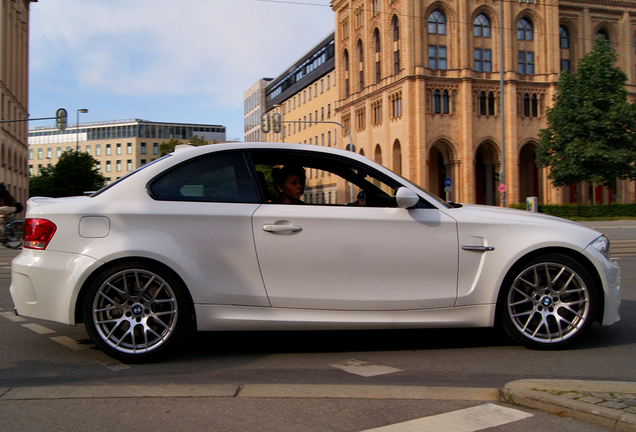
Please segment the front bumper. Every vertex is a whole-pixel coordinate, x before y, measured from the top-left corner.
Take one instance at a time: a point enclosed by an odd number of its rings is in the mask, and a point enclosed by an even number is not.
[[[600,296],[603,295],[604,305],[602,320],[600,325],[612,325],[620,320],[619,308],[621,303],[620,296],[621,274],[620,268],[617,261],[608,259],[596,249],[592,246],[588,246],[584,253],[597,268],[603,286],[597,288],[603,288],[602,292],[596,293]]]
[[[12,262],[11,269],[12,276],[10,290],[16,311],[19,315],[57,322],[70,325],[75,324],[75,309],[78,295],[82,285],[94,267],[99,265],[97,260],[83,255],[50,251],[39,251],[28,249],[24,249]]]

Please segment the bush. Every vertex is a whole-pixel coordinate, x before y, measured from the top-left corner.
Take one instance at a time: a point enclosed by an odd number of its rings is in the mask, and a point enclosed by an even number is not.
[[[567,219],[590,218],[636,218],[636,203],[624,204],[616,204],[582,205],[539,205],[539,212]],[[525,209],[525,204],[521,207],[514,207]]]

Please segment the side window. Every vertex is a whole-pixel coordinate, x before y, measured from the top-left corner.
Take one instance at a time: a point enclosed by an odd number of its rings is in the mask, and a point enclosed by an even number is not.
[[[342,206],[347,205],[373,207],[395,207],[394,192],[400,184],[362,164],[342,158],[322,154],[305,152],[294,154],[287,152],[256,152],[251,155],[257,178],[260,184],[260,191],[266,203],[279,204],[330,205]],[[300,197],[288,195],[284,182],[288,177],[280,178],[281,174],[289,173],[289,180],[299,179],[302,187]]]
[[[168,172],[153,182],[150,188],[151,195],[158,200],[211,202],[257,202],[258,198],[253,183],[250,177],[242,153],[222,153],[207,156],[187,162]]]

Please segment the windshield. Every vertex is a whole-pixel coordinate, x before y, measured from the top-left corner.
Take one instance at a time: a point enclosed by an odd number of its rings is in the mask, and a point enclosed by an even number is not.
[[[172,154],[168,154],[164,156],[154,160],[146,164],[141,166],[133,171],[119,178],[115,181],[107,185],[95,192],[88,196],[90,197],[94,197],[102,193],[117,184],[128,178],[134,174],[162,160],[170,156]]]

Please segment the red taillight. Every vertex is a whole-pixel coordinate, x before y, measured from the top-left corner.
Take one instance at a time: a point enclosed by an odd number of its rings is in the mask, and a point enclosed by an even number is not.
[[[51,221],[44,219],[27,218],[24,223],[23,240],[23,248],[28,248],[33,249],[44,250],[52,238],[56,230],[56,225]]]

